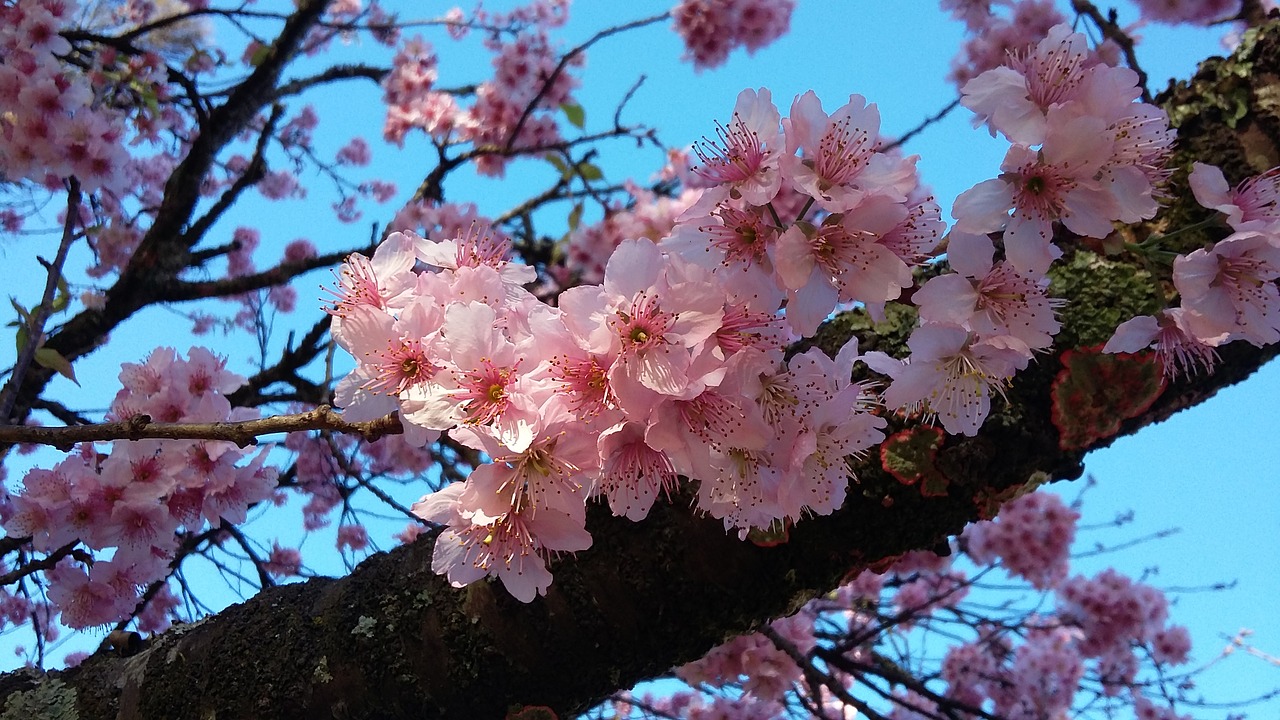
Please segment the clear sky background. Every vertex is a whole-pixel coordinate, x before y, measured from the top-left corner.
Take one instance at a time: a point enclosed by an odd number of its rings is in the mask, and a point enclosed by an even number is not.
[[[1280,587],[1280,450],[1274,436],[1279,429],[1280,369],[1274,362],[1252,378],[1196,408],[1087,457],[1086,468],[1099,482],[1087,497],[1082,523],[1096,526],[1132,509],[1136,520],[1119,530],[1091,532],[1087,539],[1110,545],[1170,528],[1181,529],[1175,536],[1081,562],[1076,568],[1091,575],[1109,565],[1162,588],[1190,588],[1235,581],[1230,591],[1177,593],[1172,618],[1192,628],[1197,663],[1211,661],[1239,628],[1251,628],[1258,649],[1280,656],[1280,622],[1276,617]],[[646,79],[623,112],[623,121],[654,126],[666,144],[682,147],[713,131],[715,121],[727,119],[740,89],[768,87],[784,114],[793,97],[812,88],[830,111],[858,92],[879,105],[886,135],[902,134],[949,103],[957,92],[944,78],[962,38],[962,28],[927,1],[800,0],[790,35],[752,57],[738,50],[725,68],[698,73],[679,61],[682,45],[666,23],[610,38],[589,51],[579,98],[586,110],[588,131],[608,125],[618,102],[642,74]],[[435,156],[424,143],[410,141],[401,151],[380,141],[383,112],[376,87],[360,84],[316,96],[321,156],[330,155],[352,135],[363,135],[375,146],[373,173],[395,179],[401,192],[388,206],[367,208],[365,222],[341,226],[326,211],[324,180],[316,179],[307,202],[268,203],[252,199],[237,210],[241,221],[261,228],[265,246],[257,253],[261,266],[273,262],[286,241],[306,236],[324,251],[353,247],[368,238],[370,222],[384,223],[409,196]],[[83,389],[58,379],[50,391],[74,406],[103,408],[115,391],[120,361],[137,362],[156,345],[212,344],[246,375],[257,352],[247,345],[184,337],[185,319],[161,313],[119,328],[109,349],[76,363]],[[920,155],[919,168],[947,213],[957,193],[996,174],[1006,145],[971,127],[969,112],[960,109],[909,143],[904,151]],[[1141,30],[1140,56],[1157,92],[1169,77],[1188,77],[1199,59],[1222,51],[1218,31],[1171,30],[1155,26]],[[514,163],[503,181],[469,180],[448,186],[449,200],[477,202],[482,212],[495,215],[555,180],[545,163]],[[1201,689],[1212,700],[1231,701],[1280,687],[1280,668],[1241,653],[1202,675]],[[604,26],[665,11],[668,3],[579,0],[566,33],[572,43]],[[31,236],[0,246],[6,292],[34,299],[44,273],[31,258],[33,247],[49,252],[50,236]],[[441,52],[441,86],[457,86],[479,79],[488,67],[473,38],[458,45],[429,30],[426,34]],[[636,152],[624,142],[603,145],[599,162],[612,179],[628,174],[643,182],[663,159],[653,151]],[[317,272],[301,280],[296,321],[282,318],[274,345],[282,346],[287,325],[307,326],[315,320],[320,286],[330,278]],[[298,533],[296,515],[260,521],[258,531],[286,539]],[[386,63],[386,50],[367,42],[342,49],[344,58]],[[1280,700],[1251,710],[1252,718],[1280,718]],[[311,562],[333,539],[311,539]],[[0,367],[12,363],[11,345],[0,342]],[[1196,712],[1196,718],[1225,718],[1227,710]],[[1068,499],[1079,493],[1078,483],[1059,487]],[[420,4],[404,2],[402,14],[413,16]],[[21,477],[16,464],[10,468],[10,488]],[[1121,5],[1121,20],[1135,17],[1127,5]]]

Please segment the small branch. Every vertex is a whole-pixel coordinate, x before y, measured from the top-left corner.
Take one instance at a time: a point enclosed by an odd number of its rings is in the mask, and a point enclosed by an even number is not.
[[[571,61],[597,42],[612,35],[642,27],[669,19],[670,13],[668,12],[602,30],[581,44],[573,48],[562,57],[557,65],[547,77],[536,95],[525,107],[521,116],[513,127],[505,145],[504,152],[511,153],[515,150],[515,143],[529,118]]]
[[[275,100],[299,94],[312,87],[349,79],[367,79],[374,83],[379,85],[390,71],[388,68],[353,64],[333,66],[315,75],[290,81],[280,85],[273,95]]]
[[[794,643],[782,636],[770,626],[766,624],[758,632],[773,643],[775,647],[790,657],[800,668],[808,680],[812,683],[826,686],[835,697],[872,720],[887,720],[884,716],[876,712],[866,703],[853,696],[842,683],[829,673],[818,668],[812,661],[808,654],[801,653]],[[815,693],[815,702],[821,702]]]
[[[70,247],[78,236],[75,229],[79,216],[81,193],[79,181],[74,177],[68,179],[68,194],[66,214],[62,236],[54,261],[47,269],[48,275],[41,302],[31,312],[28,324],[28,339],[19,353],[8,382],[0,394],[0,425],[8,424],[26,373],[43,341],[45,323],[50,315],[63,269]]]
[[[238,200],[245,190],[256,185],[265,177],[267,170],[265,155],[268,144],[284,111],[284,107],[277,104],[273,108],[257,140],[253,156],[243,174],[225,191],[205,214],[191,223],[183,235],[184,243],[188,248],[193,247],[225,212]]]
[[[328,397],[328,387],[332,384],[328,378],[322,383],[312,383],[299,377],[298,371],[319,356],[329,345],[322,342],[330,326],[330,318],[326,315],[317,321],[295,347],[292,341],[292,333],[285,350],[276,364],[251,376],[245,384],[227,396],[233,407],[255,407],[275,399],[263,394],[263,390],[278,382],[292,385],[303,402],[313,405],[321,405]]]
[[[228,533],[242,548],[254,566],[259,579],[260,589],[275,586],[276,582],[268,573],[265,566],[265,562],[252,547],[249,540],[239,528],[234,525],[224,521],[222,530]]]
[[[64,405],[57,402],[43,399],[39,399],[32,404],[32,409],[41,410],[47,412],[66,425],[86,425],[92,423],[93,421],[81,414],[71,410]]]
[[[0,443],[28,443],[48,445],[68,451],[75,443],[120,440],[165,439],[194,440],[216,440],[232,442],[241,447],[256,445],[259,436],[272,434],[316,430],[327,430],[359,435],[369,443],[387,435],[403,433],[403,429],[397,414],[391,414],[375,420],[349,423],[325,404],[308,412],[235,422],[193,423],[156,423],[148,415],[137,415],[127,420],[82,426],[64,427],[12,426],[0,427]]]
[[[934,115],[927,117],[916,126],[894,141],[880,148],[880,151],[887,152],[903,145],[927,128],[931,125],[938,122],[959,106],[961,98],[957,97]]]
[[[74,554],[80,540],[75,540],[57,549],[42,559],[25,563],[13,570],[0,576],[0,587],[11,584],[37,572],[51,569],[64,558]]]
[[[1143,102],[1150,103],[1154,102],[1148,87],[1148,76],[1138,63],[1135,51],[1135,41],[1115,21],[1114,17],[1109,18],[1104,16],[1094,4],[1088,0],[1072,0],[1072,7],[1075,12],[1088,18],[1099,30],[1105,38],[1115,42],[1123,54],[1127,65],[1138,75],[1138,87],[1141,88]]]
[[[312,257],[296,261],[282,263],[272,268],[260,272],[207,281],[170,281],[158,293],[159,300],[166,302],[174,302],[231,296],[284,284],[299,275],[320,268],[334,265],[346,259],[354,251],[342,251]],[[360,248],[354,252],[369,252],[371,248]]]

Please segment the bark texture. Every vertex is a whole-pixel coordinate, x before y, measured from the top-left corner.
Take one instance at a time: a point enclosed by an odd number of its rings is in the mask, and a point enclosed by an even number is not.
[[[926,497],[883,472],[877,457],[860,461],[847,504],[832,516],[806,520],[792,529],[788,543],[767,549],[739,541],[713,519],[694,517],[686,497],[658,507],[643,524],[615,518],[597,507],[588,514],[594,547],[553,565],[556,578],[547,596],[525,606],[489,582],[455,591],[430,571],[431,539],[369,558],[348,577],[274,588],[200,623],[174,628],[128,659],[100,653],[71,671],[45,674],[18,672],[0,679],[5,718],[426,718],[501,718],[525,705],[551,707],[561,718],[585,709],[612,691],[699,656],[728,637],[795,609],[849,573],[912,549],[932,547],[1030,484],[1079,477],[1084,449],[1062,450],[1051,416],[1050,390],[1062,356],[1051,354],[1022,374],[976,438],[947,437],[935,465],[950,480],[944,497]],[[1123,230],[1135,239],[1203,217],[1184,187],[1192,159],[1221,164],[1232,181],[1280,163],[1280,22],[1250,32],[1233,58],[1209,60],[1193,80],[1170,89],[1161,99],[1181,131],[1170,208],[1152,223]],[[1119,321],[1160,307],[1159,286],[1133,259],[1108,259],[1064,238],[1071,250],[1055,273],[1055,292],[1070,303],[1064,311],[1064,348],[1104,342]],[[1217,389],[1242,380],[1278,351],[1236,343],[1226,347],[1217,373],[1170,385],[1148,409],[1123,423],[1118,434],[1130,433],[1210,397]],[[853,314],[825,327],[816,343],[832,350],[856,332],[864,350],[900,348],[915,319],[906,311],[877,327]]]

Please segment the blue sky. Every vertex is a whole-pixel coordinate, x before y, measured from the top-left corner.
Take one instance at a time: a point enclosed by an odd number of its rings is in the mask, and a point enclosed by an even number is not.
[[[1280,367],[1273,363],[1248,381],[1195,408],[1088,457],[1086,467],[1100,482],[1086,500],[1084,524],[1100,524],[1131,508],[1138,513],[1125,529],[1089,536],[1107,544],[1176,526],[1181,533],[1078,566],[1091,574],[1110,564],[1134,576],[1159,566],[1146,581],[1161,587],[1195,587],[1236,580],[1231,591],[1179,593],[1173,619],[1192,627],[1197,660],[1209,661],[1239,628],[1248,626],[1259,649],[1280,655],[1280,624],[1273,613],[1280,593],[1280,449],[1272,436],[1278,428],[1274,406],[1280,398]],[[587,130],[607,125],[617,103],[642,73],[647,77],[623,113],[623,120],[655,126],[666,143],[681,147],[712,131],[714,121],[726,119],[743,87],[768,87],[784,113],[793,96],[813,88],[830,111],[856,92],[879,105],[885,134],[901,134],[948,103],[956,94],[944,77],[962,36],[960,25],[945,18],[932,2],[896,3],[800,0],[789,36],[751,57],[738,50],[725,68],[698,73],[679,61],[681,44],[665,23],[605,40],[589,53],[579,97],[587,112]],[[386,207],[369,209],[366,222],[345,226],[301,203],[247,203],[240,216],[262,227],[265,246],[307,236],[324,250],[355,246],[369,236],[369,221],[384,221],[413,188],[434,157],[423,143],[410,142],[400,151],[377,141],[382,117],[377,89],[359,84],[315,99],[329,154],[357,133],[373,141],[376,170],[396,177],[402,193]],[[969,113],[960,109],[907,145],[946,212],[957,193],[996,174],[1006,146],[970,126]],[[53,391],[73,404],[102,408],[113,393],[120,361],[138,361],[149,347],[192,342],[174,332],[186,322],[160,313],[151,322],[128,323],[114,334],[115,351],[99,353],[76,365],[85,389],[57,380]],[[1189,75],[1198,59],[1221,51],[1216,32],[1178,31],[1146,27],[1140,55],[1158,91],[1167,77]],[[503,181],[470,179],[450,187],[450,200],[478,202],[483,212],[495,214],[553,181],[552,170],[543,163],[514,164]],[[1204,674],[1201,686],[1207,698],[1235,700],[1280,686],[1280,668],[1240,655]],[[567,37],[578,41],[606,24],[664,11],[667,3],[583,0],[573,9]],[[603,146],[600,162],[611,173],[630,173],[643,182],[662,160],[654,151],[634,152],[621,142]],[[457,75],[457,68],[481,61],[473,48],[439,40],[443,86],[478,80],[479,69]],[[0,247],[0,259],[11,278],[41,278],[29,249],[46,240],[27,238]],[[300,283],[298,324],[310,324],[326,275],[313,274]],[[383,49],[367,44],[343,49],[346,56],[384,60]],[[243,364],[254,352],[243,345],[217,348]],[[1250,713],[1255,717],[1280,717],[1280,700]],[[9,345],[0,342],[0,366],[12,361]],[[39,291],[20,284],[13,291],[32,298]],[[326,191],[318,185],[310,200],[323,199]],[[1226,710],[1195,715],[1210,718],[1226,716]],[[1065,486],[1060,492],[1073,498],[1078,488]],[[275,256],[259,252],[264,266]]]

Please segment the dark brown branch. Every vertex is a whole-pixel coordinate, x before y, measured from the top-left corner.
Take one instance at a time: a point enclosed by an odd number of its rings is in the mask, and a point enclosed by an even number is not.
[[[228,399],[234,407],[260,405],[263,399],[262,390],[278,382],[294,385],[301,393],[307,392],[312,395],[303,402],[317,405],[327,400],[328,390],[315,383],[303,380],[297,372],[310,363],[328,347],[323,341],[329,329],[330,321],[327,315],[315,322],[295,348],[291,336],[288,346],[276,364],[257,373],[248,379],[245,385],[230,394]]]
[[[1126,65],[1138,75],[1138,86],[1141,90],[1143,101],[1149,103],[1154,101],[1148,86],[1148,75],[1142,68],[1137,59],[1134,39],[1116,22],[1114,17],[1104,17],[1100,10],[1089,0],[1072,0],[1072,7],[1075,12],[1088,18],[1099,30],[1105,38],[1115,43],[1124,56]]]
[[[348,64],[331,67],[317,74],[283,83],[273,94],[273,98],[277,100],[302,93],[310,88],[348,79],[367,79],[379,85],[390,71],[390,69],[365,65]]]
[[[59,548],[42,558],[23,563],[13,570],[0,576],[0,587],[14,583],[37,572],[51,569],[64,558],[75,554],[79,541],[75,540]]]
[[[935,114],[927,117],[917,125],[895,140],[883,146],[880,150],[886,152],[902,146],[929,127],[943,119],[960,105],[961,97],[956,97]]]
[[[283,263],[260,272],[207,281],[171,281],[158,294],[158,301],[173,302],[231,296],[284,284],[298,276],[316,269],[335,265],[349,256],[353,251],[341,251]],[[354,251],[368,253],[372,248],[360,248]]]
[[[265,155],[268,144],[280,119],[284,113],[284,106],[275,105],[260,132],[253,155],[244,171],[219,197],[213,205],[204,215],[192,222],[184,234],[183,242],[188,249],[195,246],[205,234],[242,195],[244,191],[254,186],[265,177],[267,169]]]

